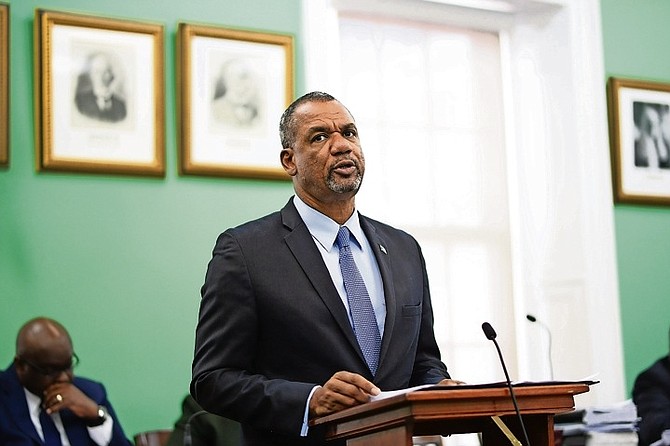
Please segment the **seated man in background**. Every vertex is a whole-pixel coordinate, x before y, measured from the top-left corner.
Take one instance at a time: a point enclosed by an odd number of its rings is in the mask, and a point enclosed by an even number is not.
[[[193,398],[191,395],[187,395],[182,402],[182,414],[179,419],[175,422],[174,429],[170,437],[166,446],[238,446],[240,443],[240,426],[238,422],[206,412],[202,408]],[[190,433],[190,437],[185,437],[185,432],[188,426]]]
[[[659,440],[664,430],[670,429],[670,355],[666,355],[638,375],[635,381],[632,396],[641,420],[639,424],[639,446],[647,446]]]
[[[0,446],[36,445],[59,446],[68,444],[72,446],[131,446],[120,424],[108,399],[103,385],[88,379],[74,376],[73,369],[78,362],[69,334],[61,324],[51,319],[40,317],[29,321],[20,328],[16,342],[16,355],[12,364],[0,374]]]

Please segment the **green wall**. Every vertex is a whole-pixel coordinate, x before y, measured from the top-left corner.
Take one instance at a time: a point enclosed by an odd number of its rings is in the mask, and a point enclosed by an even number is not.
[[[10,168],[0,170],[0,369],[13,359],[15,335],[21,323],[37,315],[47,315],[61,321],[70,330],[81,364],[76,373],[104,381],[129,438],[139,431],[172,426],[179,413],[181,398],[187,393],[200,288],[215,239],[226,228],[281,207],[292,193],[290,182],[177,176],[175,101],[175,38],[178,21],[205,23],[298,35],[300,24],[300,0],[204,0],[190,1],[168,0],[14,0],[10,2],[11,38],[11,128]],[[34,167],[33,84],[33,9],[39,8],[163,23],[165,29],[166,175],[164,179],[82,174],[36,173]],[[298,62],[296,85],[302,84]],[[296,55],[300,54],[299,38],[296,42]]]
[[[179,413],[179,401],[187,391],[200,287],[216,235],[226,228],[280,207],[291,194],[290,183],[281,182],[177,176],[174,55],[176,25],[182,21],[296,34],[297,86],[302,85],[299,30],[300,26],[300,0],[199,0],[192,2],[169,0],[120,0],[96,3],[89,0],[12,0],[11,5],[11,166],[0,171],[0,369],[13,359],[15,333],[22,322],[36,315],[47,315],[62,321],[70,330],[82,362],[77,373],[104,381],[129,436],[143,430],[170,426]],[[164,179],[34,172],[33,86],[33,14],[35,7],[157,22],[165,25],[166,97],[166,175]],[[667,332],[670,318],[670,209],[662,207],[615,205],[615,215],[626,374],[629,390],[637,373],[668,350]],[[670,82],[670,58],[665,55],[670,9],[668,0],[601,0],[606,75]]]
[[[614,210],[624,349],[625,371],[629,392],[637,374],[659,357],[668,353],[668,329],[670,325],[670,208],[654,206],[637,206],[616,204]],[[652,80],[670,83],[670,59],[668,51],[668,24],[670,20],[670,3],[666,0],[601,0],[602,21],[606,76]]]

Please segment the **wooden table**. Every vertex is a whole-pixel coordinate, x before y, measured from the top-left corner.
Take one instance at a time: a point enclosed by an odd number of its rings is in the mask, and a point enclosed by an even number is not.
[[[431,435],[444,435],[481,432],[484,445],[505,445],[511,442],[493,421],[492,416],[498,416],[522,443],[524,438],[509,390],[503,382],[489,385],[461,386],[434,386],[375,401],[314,420],[311,425],[325,427],[327,439],[345,438],[348,445],[369,446],[412,445],[412,436]],[[591,382],[515,384],[514,391],[530,442],[532,446],[554,446],[553,415],[574,410],[574,395],[588,392]]]

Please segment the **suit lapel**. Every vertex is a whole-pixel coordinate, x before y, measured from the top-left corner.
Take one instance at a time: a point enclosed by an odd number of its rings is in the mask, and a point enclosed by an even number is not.
[[[394,327],[397,313],[395,291],[390,256],[393,254],[388,252],[388,243],[377,232],[371,221],[359,214],[361,226],[371,246],[379,267],[382,279],[386,305],[386,315],[378,370],[377,377],[384,364],[383,360],[388,350]]]
[[[25,394],[23,388],[18,379],[13,364],[3,374],[2,392],[6,394],[8,404],[11,409],[11,413],[17,426],[38,444],[42,443],[36,429],[31,420]]]
[[[328,309],[347,340],[358,353],[361,359],[365,363],[363,356],[350,324],[345,308],[335,287],[329,272],[306,226],[300,217],[291,200],[281,211],[283,225],[290,231],[286,236],[285,240],[291,252],[325,305]]]

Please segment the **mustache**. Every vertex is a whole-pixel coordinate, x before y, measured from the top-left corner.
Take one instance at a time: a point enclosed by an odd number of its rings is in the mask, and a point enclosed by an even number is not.
[[[330,166],[329,171],[331,172],[338,168],[345,167],[349,167],[353,165],[359,172],[361,169],[361,162],[358,158],[352,157],[345,157],[337,160]]]

